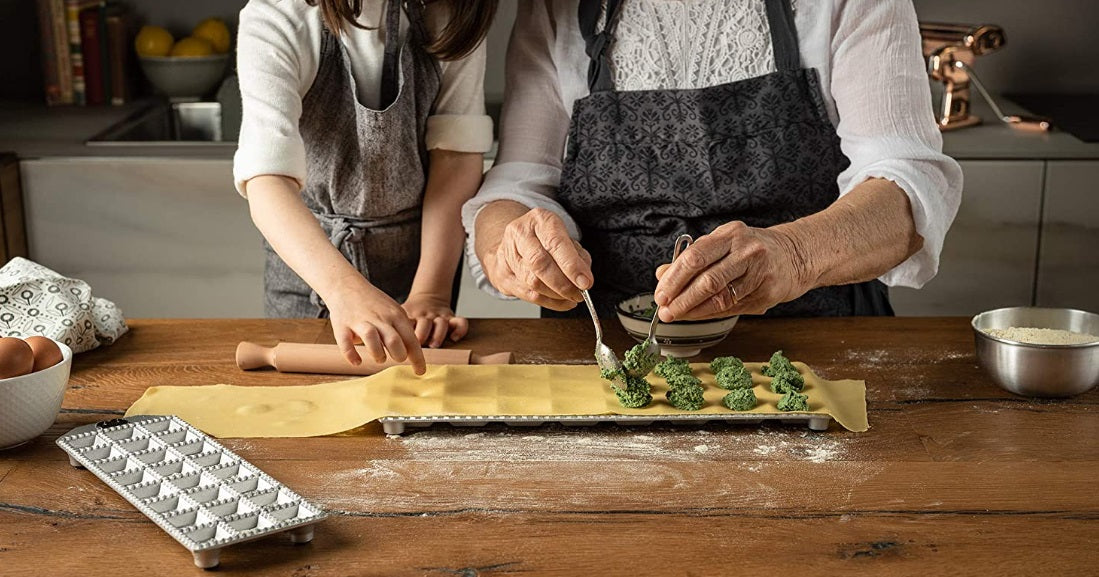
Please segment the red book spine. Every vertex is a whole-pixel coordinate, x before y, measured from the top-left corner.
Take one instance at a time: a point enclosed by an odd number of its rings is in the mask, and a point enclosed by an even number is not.
[[[94,7],[80,11],[79,16],[81,39],[81,49],[83,64],[83,71],[85,90],[85,100],[88,105],[100,105],[105,103],[105,89],[103,81],[103,57],[100,40],[99,7]]]
[[[131,65],[129,55],[132,50],[131,46],[129,16],[124,10],[115,7],[107,14],[106,21],[108,56],[111,86],[111,105],[123,105],[131,99]]]

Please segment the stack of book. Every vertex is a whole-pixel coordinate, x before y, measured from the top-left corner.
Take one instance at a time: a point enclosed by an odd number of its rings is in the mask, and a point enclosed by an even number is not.
[[[121,105],[130,100],[132,92],[131,19],[126,7],[107,0],[37,0],[41,35],[46,100],[49,105],[73,104],[78,105]]]

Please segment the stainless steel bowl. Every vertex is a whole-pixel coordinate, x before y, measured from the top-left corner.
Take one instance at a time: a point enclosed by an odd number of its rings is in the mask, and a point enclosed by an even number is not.
[[[1088,391],[1099,383],[1099,343],[1068,345],[1046,345],[1025,343],[994,337],[985,333],[984,329],[1003,329],[1015,327],[1058,329],[1099,336],[1099,315],[1074,309],[1026,307],[1014,307],[989,311],[976,315],[971,322],[975,334],[976,354],[979,362],[999,386],[1015,394],[1038,397],[1063,397],[1075,395]]]

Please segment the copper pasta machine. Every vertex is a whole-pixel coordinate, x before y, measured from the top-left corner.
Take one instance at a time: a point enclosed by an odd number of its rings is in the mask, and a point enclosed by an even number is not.
[[[1049,131],[1050,121],[1042,117],[1004,114],[972,67],[976,57],[994,52],[1002,48],[1006,42],[1003,30],[996,25],[973,25],[938,23],[920,23],[923,52],[931,79],[943,83],[943,93],[940,106],[936,112],[936,120],[941,130],[945,131],[980,124],[981,119],[970,111],[970,89],[971,83],[987,102],[996,116],[1003,122],[1017,128],[1036,131]]]

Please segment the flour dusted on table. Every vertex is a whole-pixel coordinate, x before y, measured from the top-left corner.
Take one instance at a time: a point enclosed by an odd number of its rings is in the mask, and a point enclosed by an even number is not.
[[[20,337],[38,335],[49,337],[64,343],[77,353],[93,349],[102,344],[111,344],[128,331],[122,312],[113,302],[93,296],[91,288],[86,282],[65,277],[50,269],[27,259],[16,257],[0,268],[0,336],[13,336]]]
[[[1065,330],[1027,327],[1011,327],[1004,329],[986,329],[982,331],[993,337],[1030,344],[1055,345],[1073,345],[1099,342],[1099,336]]]

